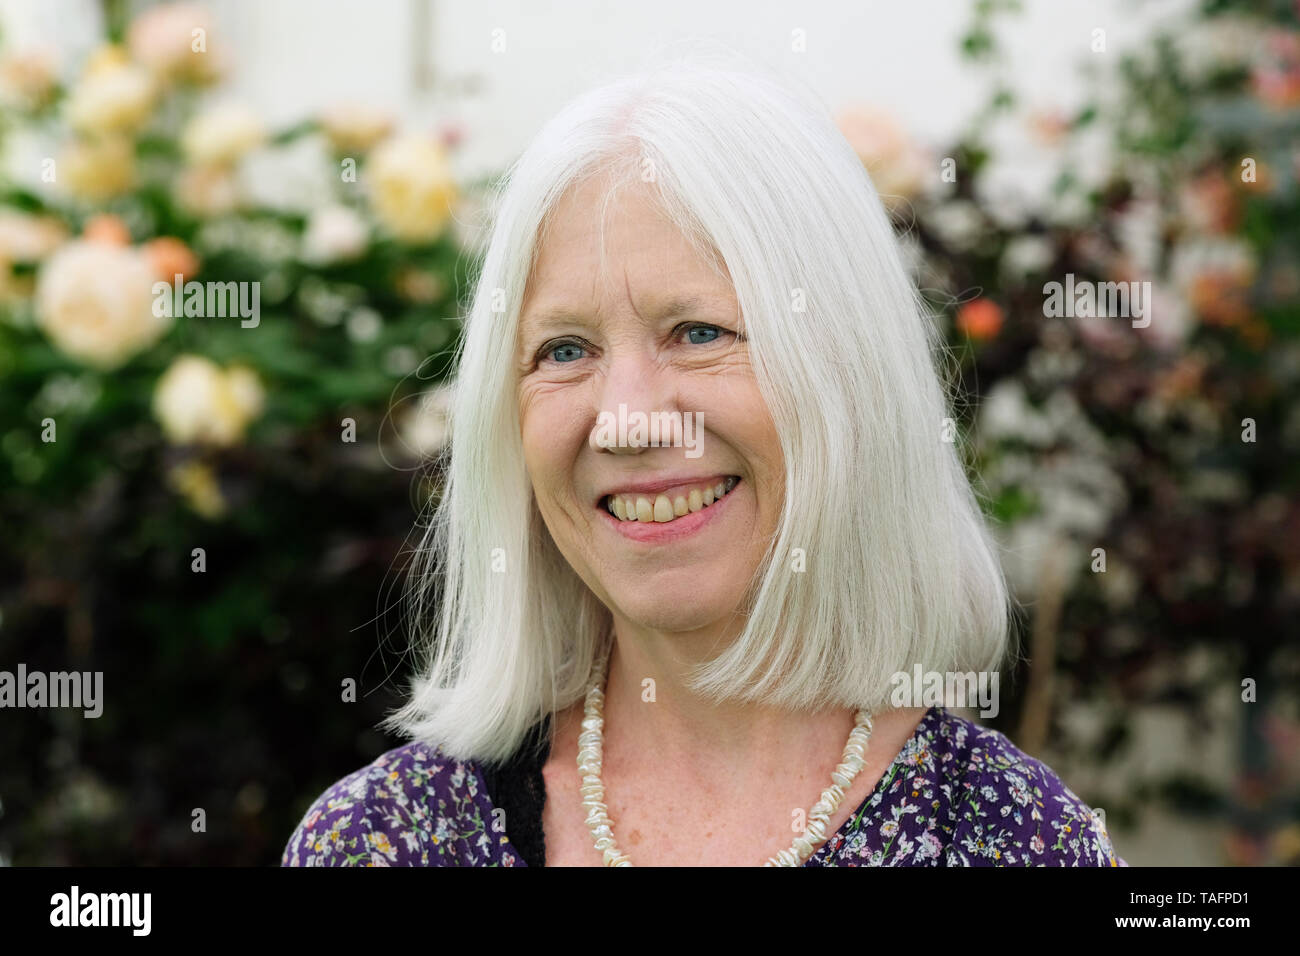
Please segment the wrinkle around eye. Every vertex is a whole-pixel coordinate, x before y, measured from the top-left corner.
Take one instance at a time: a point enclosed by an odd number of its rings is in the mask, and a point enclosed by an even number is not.
[[[573,362],[571,363],[551,363],[547,365],[535,365],[529,364],[521,368],[521,373],[518,380],[518,387],[521,394],[526,390],[541,391],[548,391],[577,384],[588,380],[597,371],[587,363]]]
[[[588,379],[575,377],[571,379],[561,380],[540,378],[532,380],[520,380],[516,389],[516,399],[521,417],[526,416],[531,408],[537,403],[545,400],[550,396],[582,385]],[[575,400],[567,397],[560,400],[567,402]]]
[[[732,339],[729,343],[720,338],[710,342],[686,347],[686,350],[673,356],[672,363],[684,369],[708,372],[726,372],[741,368],[748,369],[752,368],[752,362],[745,341]]]

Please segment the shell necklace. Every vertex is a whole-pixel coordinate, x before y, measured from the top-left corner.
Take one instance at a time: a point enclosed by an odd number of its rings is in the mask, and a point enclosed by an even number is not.
[[[603,704],[609,657],[607,652],[598,666],[600,677],[592,682],[587,693],[578,750],[577,764],[581,778],[582,807],[587,811],[586,821],[593,836],[596,850],[601,852],[606,866],[633,866],[627,854],[619,849],[612,831],[612,822],[608,817],[601,772],[603,756]],[[855,725],[849,736],[840,763],[831,774],[832,782],[808,812],[806,827],[790,846],[768,859],[764,866],[800,866],[827,837],[826,827],[865,762],[865,751],[873,729],[872,715],[864,709],[855,712]]]

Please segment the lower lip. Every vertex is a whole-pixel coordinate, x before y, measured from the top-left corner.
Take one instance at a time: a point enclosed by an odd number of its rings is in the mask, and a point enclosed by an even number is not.
[[[630,540],[646,543],[657,544],[667,543],[694,534],[714,520],[726,506],[739,488],[740,484],[710,506],[668,522],[622,521],[604,508],[597,509],[619,534]]]

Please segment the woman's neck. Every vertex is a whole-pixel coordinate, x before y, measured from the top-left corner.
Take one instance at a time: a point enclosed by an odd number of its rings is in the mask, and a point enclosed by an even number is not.
[[[686,685],[689,672],[709,658],[696,650],[720,646],[705,635],[640,635],[616,637],[610,659],[604,706],[606,750],[611,772],[630,762],[673,768],[697,778],[733,777],[750,783],[758,777],[807,764],[811,771],[838,757],[853,726],[853,711],[848,708],[828,708],[814,712],[785,710],[762,705],[731,702],[719,704],[700,697]]]

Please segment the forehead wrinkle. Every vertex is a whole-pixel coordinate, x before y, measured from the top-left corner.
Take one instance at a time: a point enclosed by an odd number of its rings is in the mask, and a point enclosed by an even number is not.
[[[624,270],[624,289],[628,304],[634,315],[644,324],[646,324],[646,318],[638,310],[630,288],[630,280],[626,268]]]
[[[526,282],[518,328],[522,340],[522,333],[542,330],[549,326],[577,318],[590,319],[586,306],[575,308],[571,302],[565,301],[568,291],[565,280],[577,270],[567,265],[565,257],[558,257],[553,245],[556,235],[555,224],[557,204],[545,216],[532,252],[532,264]],[[535,301],[539,293],[549,293],[547,285],[555,285],[557,272],[562,295],[558,303],[554,302],[554,293],[546,295],[540,308]],[[539,269],[543,260],[543,248],[549,244],[550,248],[546,250],[550,274],[547,282],[539,286]],[[592,274],[590,296],[592,301],[599,301],[596,294],[597,275]],[[571,195],[560,202],[568,206],[567,213],[573,213]]]
[[[558,205],[563,204],[565,213],[571,218],[585,215],[587,220],[582,235],[589,243],[594,236],[597,267],[592,273],[589,294],[591,301],[600,304],[602,282],[605,289],[612,290],[614,285],[609,273],[607,222],[611,215],[610,207],[622,182],[612,176],[595,173],[574,183]],[[599,202],[584,206],[575,206],[575,195],[601,183],[603,178],[605,186]],[[552,231],[555,208],[547,214],[548,233]]]
[[[635,180],[618,174],[618,170],[607,168],[574,183],[560,202],[545,215],[541,239],[535,248],[535,254],[542,243],[554,239],[557,207],[563,204],[566,217],[586,217],[585,238],[596,241],[596,249],[586,246],[588,253],[595,251],[598,265],[591,275],[590,300],[595,308],[563,301],[528,309],[526,327],[539,332],[547,326],[573,320],[603,325],[605,294],[616,295],[616,277],[612,274],[608,244],[609,225],[617,215],[627,215],[627,210],[616,205],[616,201],[627,193],[623,187],[638,185]],[[699,310],[710,309],[719,301],[713,290],[685,292],[658,297],[655,289],[649,290],[649,300],[639,307],[630,285],[630,271],[624,262],[622,292],[630,310],[643,325]],[[707,271],[726,285],[728,295],[735,296],[729,272],[713,244],[702,237],[683,230],[672,215],[661,193],[652,191],[645,195],[644,209],[682,240],[684,251],[694,252]],[[537,292],[534,271],[528,284],[528,293]],[[552,275],[557,271],[556,252],[550,251]],[[646,246],[643,242],[632,247],[634,253],[645,252]],[[583,190],[587,201],[579,206],[575,201]],[[655,245],[671,260],[671,255],[661,242]],[[561,260],[557,270],[563,276],[566,270]],[[574,231],[569,231],[570,244],[575,246]]]
[[[590,300],[597,304],[592,317],[597,320],[607,293],[612,301],[616,293],[616,276],[612,274],[609,251],[609,227],[615,216],[627,216],[627,209],[616,204],[624,187],[631,183],[626,177],[621,177],[611,170],[605,170],[603,176],[593,176],[577,186],[578,189],[591,188],[597,183],[604,185],[599,194],[599,202],[593,204],[593,220],[590,224],[588,235],[595,234],[597,266],[591,277]],[[630,277],[627,263],[622,263],[623,294],[633,314],[645,324],[646,318],[637,307],[630,286]],[[573,215],[572,194],[569,196],[569,212]]]

